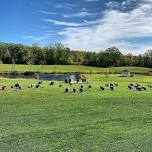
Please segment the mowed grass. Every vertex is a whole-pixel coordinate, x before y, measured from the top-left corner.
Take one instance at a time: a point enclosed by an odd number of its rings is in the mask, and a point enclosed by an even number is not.
[[[115,73],[113,74],[118,73],[116,74],[123,72],[121,71],[127,70],[134,73],[142,74],[147,72],[151,70],[152,70],[152,69],[148,68],[138,67],[119,67],[105,68],[93,67],[77,65],[14,65],[16,66],[9,64],[0,64],[0,72],[14,72],[14,70],[20,72],[24,72],[28,71],[37,72],[54,73],[62,73],[77,72],[89,74],[96,74],[108,72]]]
[[[144,92],[128,91],[126,86],[130,83],[140,83],[145,86],[147,83],[152,82],[152,77],[147,77],[139,76],[131,78],[121,78],[115,75],[113,75],[108,78],[101,75],[87,75],[88,80],[93,86],[93,90],[88,90],[86,85],[83,94],[75,93],[63,93],[64,89],[57,86],[62,82],[55,82],[55,86],[49,86],[47,81],[44,82],[44,88],[34,89],[28,89],[27,86],[32,83],[36,83],[36,80],[18,80],[0,79],[0,85],[7,85],[11,86],[15,83],[19,83],[23,86],[23,90],[16,92],[9,90],[5,92],[0,91],[0,151],[3,152],[140,152],[151,152],[152,146],[152,92],[151,88]],[[103,85],[107,82],[115,82],[119,84],[119,86],[114,92],[107,89],[103,92],[98,91],[99,85]],[[80,85],[73,85],[78,89]],[[74,88],[67,85],[68,88]]]

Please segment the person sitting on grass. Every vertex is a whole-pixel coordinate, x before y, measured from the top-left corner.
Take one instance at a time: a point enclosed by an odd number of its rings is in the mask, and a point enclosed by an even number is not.
[[[2,86],[1,85],[0,90],[5,91],[7,90],[7,86]]]
[[[89,85],[88,88],[91,89],[92,87],[92,85]]]
[[[69,80],[69,84],[71,84],[72,80],[70,78]]]
[[[2,86],[2,91],[6,91],[7,90],[7,86]]]
[[[76,89],[74,87],[73,90],[74,94],[76,91]]]
[[[37,83],[36,88],[38,88],[42,85],[38,84]]]
[[[69,89],[67,87],[65,90],[65,93],[68,93],[69,91]]]
[[[147,84],[148,87],[151,88],[152,88],[152,85],[151,84]]]
[[[112,84],[110,84],[110,90],[113,91],[114,89],[114,85]]]
[[[65,83],[68,83],[68,81],[69,80],[65,79]]]
[[[84,86],[82,85],[80,86],[81,90]]]
[[[42,84],[42,81],[39,81],[38,84]]]
[[[116,87],[120,86],[116,83],[114,83],[115,87]]]
[[[34,84],[32,84],[27,87],[29,88],[35,88],[36,85]]]
[[[83,88],[80,88],[79,91],[81,94],[83,92]]]
[[[59,87],[61,88],[65,87],[64,86],[60,84]]]
[[[50,82],[49,85],[53,86],[55,82]]]
[[[21,86],[18,84],[13,85],[15,86],[11,86],[11,88],[13,91],[17,91],[21,90]]]
[[[104,87],[100,86],[100,91],[104,91],[106,89]]]
[[[15,87],[20,90],[21,90],[21,86],[19,84],[15,84]]]

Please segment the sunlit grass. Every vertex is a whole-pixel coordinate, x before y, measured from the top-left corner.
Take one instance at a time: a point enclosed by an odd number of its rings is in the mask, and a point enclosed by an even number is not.
[[[38,72],[55,73],[61,73],[78,72],[91,74],[94,73],[104,73],[109,72],[114,74],[116,73],[120,73],[125,70],[127,70],[131,72],[138,73],[145,73],[152,69],[148,68],[136,67],[119,67],[105,68],[93,67],[74,65],[14,65],[16,66],[12,65],[8,64],[9,65],[3,64],[1,64],[0,67],[0,71],[3,72],[10,72],[14,71],[23,72],[27,71]]]
[[[16,92],[9,90],[5,92],[0,91],[0,151],[5,152],[19,152],[23,151],[26,152],[33,151],[37,152],[44,151],[49,152],[47,151],[59,152],[57,151],[68,152],[97,151],[114,152],[123,151],[127,152],[136,151],[151,152],[152,132],[152,90],[148,89],[146,92],[127,91],[127,85],[132,82],[136,83],[137,82],[145,86],[146,86],[147,82],[152,82],[152,77],[147,77],[139,76],[131,78],[122,78],[118,76],[112,75],[107,78],[102,75],[86,75],[90,83],[94,87],[89,91],[86,84],[83,94],[77,93],[63,93],[64,89],[57,86],[62,82],[55,82],[55,86],[49,86],[47,81],[44,82],[44,88],[36,89],[28,89],[27,86],[32,83],[36,83],[36,80],[28,80],[18,79],[14,80],[6,79],[0,79],[0,85],[5,85],[10,86],[16,83],[20,83],[24,90]],[[99,92],[99,86],[103,85],[107,82],[115,82],[119,84],[119,87],[113,92],[107,89],[103,92]],[[80,84],[72,86],[66,85],[71,91],[73,87],[79,89]]]

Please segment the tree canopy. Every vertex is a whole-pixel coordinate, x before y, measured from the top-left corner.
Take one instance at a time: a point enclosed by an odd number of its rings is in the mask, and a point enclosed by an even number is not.
[[[130,53],[126,55],[122,54],[120,50],[118,48],[114,47],[109,48],[103,51],[96,52],[78,51],[74,51],[69,48],[66,47],[62,44],[49,45],[45,47],[40,47],[39,45],[35,44],[31,46],[24,45],[20,44],[6,43],[0,43],[0,63],[3,64],[33,64],[40,65],[38,64],[55,65],[67,65],[74,64],[91,66],[102,67],[107,67],[128,66],[135,66],[152,67],[152,50],[147,50],[143,55],[139,55],[135,56]]]

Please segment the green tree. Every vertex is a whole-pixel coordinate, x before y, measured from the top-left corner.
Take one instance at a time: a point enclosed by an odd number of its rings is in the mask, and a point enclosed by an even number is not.
[[[152,50],[148,50],[144,53],[143,58],[144,56],[144,66],[152,68]]]

